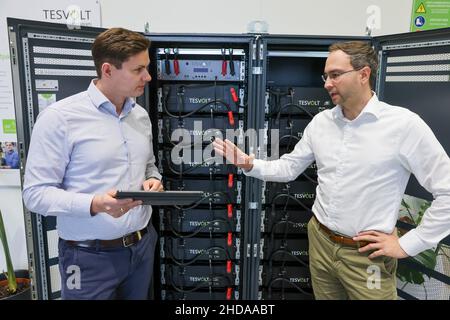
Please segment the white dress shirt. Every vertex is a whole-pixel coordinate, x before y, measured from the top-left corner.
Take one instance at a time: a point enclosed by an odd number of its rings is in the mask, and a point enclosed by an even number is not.
[[[358,117],[351,121],[345,118],[339,105],[330,110],[326,110],[315,116],[305,129],[302,138],[291,153],[283,155],[280,159],[272,161],[254,160],[254,168],[244,174],[268,181],[285,182],[294,180],[315,160],[318,172],[318,185],[316,191],[316,198],[312,209],[319,221],[330,229],[349,236],[355,236],[359,231],[373,230],[389,233],[393,232],[398,216],[400,204],[411,173],[415,175],[420,184],[432,194],[434,198],[432,205],[426,212],[420,225],[400,238],[400,245],[408,255],[413,256],[438,244],[450,231],[450,159],[426,123],[416,114],[406,109],[380,102],[375,94],[371,98]]]
[[[116,108],[91,81],[88,90],[59,101],[48,107],[40,113],[33,130],[26,166],[23,195],[24,203],[30,211],[44,215],[56,216],[58,233],[61,238],[68,240],[114,239],[143,228],[148,224],[153,210],[150,206],[138,206],[116,219],[103,211],[91,217],[90,208],[94,194],[105,194],[109,189],[130,190],[140,190],[143,182],[150,177],[161,178],[154,161],[151,123],[147,112],[131,98],[127,98],[121,114],[117,115]]]

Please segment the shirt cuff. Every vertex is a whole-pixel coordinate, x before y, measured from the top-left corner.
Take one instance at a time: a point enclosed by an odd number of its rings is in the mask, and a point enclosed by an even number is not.
[[[261,164],[262,160],[258,159],[254,159],[253,161],[253,165],[252,169],[248,171],[244,170],[241,171],[247,176],[254,177],[256,177],[257,178],[262,176],[261,171]]]
[[[162,178],[162,175],[157,172],[156,173],[154,172],[152,173],[150,173],[152,174],[145,179],[147,180],[151,178],[154,178],[160,180],[161,182]]]
[[[75,194],[72,200],[72,204],[71,209],[72,214],[77,216],[78,217],[92,218],[91,211],[91,204],[93,199],[95,195],[93,194],[88,194],[78,193],[76,194]]]
[[[418,232],[414,229],[408,232],[399,239],[399,243],[401,247],[408,255],[412,257],[415,256],[421,252],[426,250],[430,248],[429,247],[425,242],[421,240],[417,233]]]

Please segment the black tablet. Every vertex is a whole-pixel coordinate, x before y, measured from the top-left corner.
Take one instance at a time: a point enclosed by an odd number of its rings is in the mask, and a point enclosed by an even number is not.
[[[150,191],[117,191],[115,198],[119,199],[130,198],[137,200],[142,200],[144,205],[189,205],[194,203],[198,201],[202,198],[204,193],[201,191],[164,191],[160,192]]]

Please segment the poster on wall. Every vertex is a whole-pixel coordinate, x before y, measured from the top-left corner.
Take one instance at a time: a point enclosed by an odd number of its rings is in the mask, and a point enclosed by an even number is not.
[[[11,76],[11,70],[9,58],[9,51],[7,27],[7,17],[22,19],[44,21],[49,22],[66,24],[69,29],[79,28],[81,26],[101,27],[101,16],[99,0],[43,0],[39,1],[17,0],[1,0],[0,3],[0,141],[16,143],[17,139],[16,134],[15,114]],[[42,95],[40,102],[44,106],[55,101],[54,96]]]
[[[450,27],[450,0],[414,0],[413,3],[410,31],[418,31]]]
[[[17,149],[16,143],[11,141],[0,141],[0,169],[19,169],[19,157]]]

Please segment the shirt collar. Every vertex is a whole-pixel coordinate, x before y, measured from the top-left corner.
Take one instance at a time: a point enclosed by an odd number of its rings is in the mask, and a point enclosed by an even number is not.
[[[367,115],[372,115],[377,119],[379,119],[380,114],[379,101],[377,96],[375,92],[372,91],[373,94],[371,98],[358,116],[355,120],[361,117],[363,117]],[[349,120],[345,118],[340,105],[336,105],[332,110],[333,115],[334,119],[339,119],[345,121],[349,121]]]
[[[99,110],[102,107],[111,113],[117,116],[115,107],[107,97],[97,88],[95,84],[98,79],[93,79],[88,87],[87,92],[93,103]],[[134,99],[129,96],[125,101],[121,116],[126,116],[132,109],[136,103]]]

